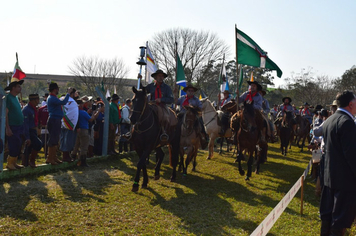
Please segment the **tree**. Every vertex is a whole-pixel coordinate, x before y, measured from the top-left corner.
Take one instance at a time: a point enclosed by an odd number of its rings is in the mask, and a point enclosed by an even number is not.
[[[166,71],[168,75],[168,77],[165,82],[172,86],[175,84],[176,59],[176,41],[178,46],[177,50],[185,71],[185,74],[188,82],[194,82],[199,86],[208,83],[213,83],[217,86],[219,72],[216,70],[215,65],[217,62],[222,60],[223,55],[228,53],[228,46],[214,34],[202,31],[196,31],[189,29],[175,28],[158,33],[154,35],[152,42],[150,42],[150,47],[157,64],[158,64],[159,68]]]
[[[347,90],[351,91],[355,93],[356,91],[356,66],[352,66],[349,70],[346,70],[344,74],[340,77],[342,78],[336,80],[335,82],[335,86],[338,90],[339,91]]]
[[[97,57],[90,57],[82,56],[74,60],[73,65],[69,67],[71,74],[75,76],[74,83],[75,81],[75,86],[81,87],[80,86],[84,85],[88,93],[92,95],[96,94],[95,87],[100,86],[104,83],[104,87],[108,87],[112,92],[115,85],[117,89],[117,93],[120,93],[123,88],[123,79],[126,75],[127,71],[126,67],[121,59],[115,58],[110,60],[100,59]]]

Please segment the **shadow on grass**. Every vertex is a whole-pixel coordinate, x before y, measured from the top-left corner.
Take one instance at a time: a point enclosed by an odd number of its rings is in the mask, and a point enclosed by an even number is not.
[[[40,201],[44,203],[50,203],[55,200],[48,196],[48,191],[45,183],[36,179],[32,178],[28,180],[27,185],[21,184],[19,180],[9,182],[10,186],[7,193],[3,183],[0,187],[0,217],[4,218],[7,216],[12,217],[18,219],[34,222],[38,220],[36,214],[26,209],[28,205],[32,198],[36,198]]]

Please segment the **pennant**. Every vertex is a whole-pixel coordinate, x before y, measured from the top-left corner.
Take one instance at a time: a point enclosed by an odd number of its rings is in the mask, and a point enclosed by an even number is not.
[[[148,42],[146,42],[146,76],[145,80],[147,83],[151,83],[153,81],[153,77],[152,79],[151,75],[152,74],[158,70],[157,66],[151,52],[148,46]]]
[[[176,84],[179,85],[180,96],[187,94],[182,90],[186,87],[186,85],[187,83],[183,66],[177,52],[176,59],[177,57],[177,68],[176,75],[177,81],[176,79]]]
[[[16,62],[14,67],[14,71],[13,72],[11,82],[16,81],[22,80],[22,79],[26,78],[26,75],[22,70],[19,65],[18,60],[18,55],[16,52]]]
[[[276,70],[277,72],[277,76],[280,77],[282,76],[282,72],[278,66],[267,56],[267,52],[263,51],[258,45],[255,41],[254,41],[247,35],[235,27],[236,37],[237,38],[236,43],[236,49],[238,64],[249,65],[249,66],[265,68],[272,70]]]

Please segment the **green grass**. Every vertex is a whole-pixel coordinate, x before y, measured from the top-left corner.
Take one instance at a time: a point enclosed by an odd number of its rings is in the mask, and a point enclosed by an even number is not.
[[[179,172],[175,184],[169,181],[171,173],[167,154],[161,170],[161,180],[153,181],[153,157],[148,168],[150,180],[148,189],[141,189],[136,193],[131,192],[137,156],[127,156],[113,157],[107,161],[93,163],[91,167],[86,169],[72,169],[42,176],[36,176],[4,182],[0,185],[0,235],[7,235],[249,235],[263,220],[278,203],[302,174],[308,163],[311,155],[307,151],[300,153],[298,148],[293,147],[286,158],[279,154],[278,144],[270,144],[268,162],[262,165],[260,174],[252,176],[251,180],[247,182],[238,174],[237,165],[229,152],[219,156],[216,152],[213,160],[206,160],[207,151],[199,151],[197,171],[191,173],[191,165],[186,179]],[[318,215],[318,199],[314,193],[315,184],[308,177],[305,183],[304,206],[304,214],[300,216],[300,191],[270,231],[269,235],[318,235],[320,222]],[[246,171],[246,161],[243,165]]]

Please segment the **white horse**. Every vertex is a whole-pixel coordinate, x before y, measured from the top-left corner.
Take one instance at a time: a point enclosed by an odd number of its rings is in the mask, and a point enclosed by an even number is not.
[[[223,113],[222,111],[216,111],[213,105],[210,101],[209,99],[205,98],[201,100],[202,104],[202,116],[206,132],[209,136],[209,142],[208,146],[209,154],[207,158],[208,159],[209,159],[213,158],[214,150],[214,143],[216,138],[219,137],[225,137],[229,138],[232,136],[232,132],[229,126],[229,128],[228,128],[223,136],[219,134],[221,127],[218,123],[218,117],[222,118],[221,117]]]

